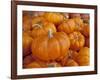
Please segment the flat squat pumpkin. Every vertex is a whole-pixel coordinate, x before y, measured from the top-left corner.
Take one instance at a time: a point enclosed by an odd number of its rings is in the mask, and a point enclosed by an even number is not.
[[[65,56],[70,46],[70,41],[67,35],[63,32],[57,32],[52,34],[52,32],[50,29],[47,36],[41,36],[37,38],[34,39],[32,43],[32,52],[33,56],[35,56],[39,59],[46,61],[48,61],[52,60],[53,61],[59,58],[61,58]]]
[[[70,43],[71,41],[70,49],[77,51],[78,50],[83,47],[85,43],[85,39],[83,35],[79,32],[76,31],[74,32],[70,34],[69,33]]]
[[[32,22],[32,33],[31,34],[33,38],[35,38],[41,36],[47,35],[49,29],[53,30],[52,31],[52,32],[56,32],[56,29],[54,24],[47,21],[45,21],[43,17],[37,17],[33,19]]]

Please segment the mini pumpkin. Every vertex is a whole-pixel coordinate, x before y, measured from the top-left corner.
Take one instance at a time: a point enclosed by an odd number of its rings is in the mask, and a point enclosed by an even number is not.
[[[53,12],[48,12],[44,14],[45,19],[49,21],[50,22],[54,23],[56,25],[60,24],[64,19],[64,16],[62,14]]]
[[[33,38],[39,37],[40,36],[47,35],[47,34],[50,28],[54,34],[56,31],[55,25],[53,23],[45,22],[41,24],[38,24],[34,25],[34,27],[31,34]]]
[[[69,54],[63,58],[60,62],[62,66],[66,65],[67,61],[70,59],[71,59],[75,61],[78,61],[76,59],[78,55],[78,52],[77,52],[73,50],[69,50],[67,54]]]
[[[83,35],[79,32],[76,31],[74,32],[70,34],[69,33],[70,44],[71,42],[70,49],[71,49],[76,51],[83,47],[85,43],[85,39]]]
[[[79,66],[79,64],[77,62],[72,59],[68,59],[65,65],[66,66]]]
[[[29,64],[34,61],[34,59],[31,54],[28,55],[23,58],[23,66],[27,65],[28,64]]]
[[[70,41],[68,37],[64,32],[60,32],[52,33],[52,32],[50,29],[47,36],[41,36],[37,38],[34,39],[32,43],[32,52],[33,56],[35,56],[39,59],[46,61],[48,61],[53,60],[53,61],[59,58],[60,59],[66,55],[68,54],[66,54],[70,46]]]
[[[80,66],[88,66],[90,63],[90,49],[88,47],[84,47],[80,49],[79,54],[77,57],[77,62],[78,62]]]
[[[28,14],[23,14],[23,31],[27,31],[31,30],[31,16]]]
[[[90,35],[90,29],[89,24],[84,23],[83,28],[82,26],[81,32],[84,36],[89,37]]]
[[[25,65],[24,68],[41,68],[41,65],[37,62],[34,61],[30,63]]]
[[[32,39],[33,41],[32,37],[30,37],[25,31],[23,34],[23,39],[22,37],[23,45],[22,43],[23,47],[23,56],[25,56],[31,53],[31,49]]]
[[[67,21],[62,23],[62,24],[59,25],[57,29],[59,30],[57,31],[62,31],[66,33],[67,34],[72,33],[75,29],[76,28],[75,23],[73,19],[71,19],[67,20]]]
[[[77,31],[80,31],[83,25],[83,20],[81,19],[82,18],[77,17],[73,18],[74,21],[76,26],[75,26]]]

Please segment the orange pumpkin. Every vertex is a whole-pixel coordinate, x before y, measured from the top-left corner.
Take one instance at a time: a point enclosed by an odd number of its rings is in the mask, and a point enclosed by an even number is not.
[[[67,66],[79,66],[77,62],[72,59],[68,59],[66,64],[64,65]]]
[[[64,32],[60,32],[52,33],[52,32],[50,29],[47,36],[41,36],[37,38],[34,39],[32,43],[32,52],[33,56],[35,56],[39,59],[46,61],[55,60],[58,58],[60,59],[66,55],[68,54],[66,54],[70,46],[70,41],[68,37]]]
[[[32,22],[32,30],[31,34],[33,38],[39,37],[40,36],[47,35],[49,29],[53,30],[52,31],[52,32],[56,32],[56,29],[54,24],[46,21],[42,21],[43,18],[42,17],[38,18],[40,17],[36,18],[36,21],[35,18]],[[38,21],[39,21],[39,22],[38,23]]]
[[[81,19],[82,18],[76,17],[72,19],[74,20],[76,27],[75,25],[76,29],[76,30],[80,31],[83,25],[83,20]]]
[[[88,47],[84,47],[80,49],[79,54],[77,57],[77,62],[78,62],[80,66],[88,66],[90,63],[90,49]]]
[[[81,31],[81,32],[84,36],[89,37],[90,35],[90,29],[89,24],[87,24],[85,23],[82,28]]]
[[[69,54],[68,58],[73,59],[74,61],[78,61],[76,59],[78,55],[78,52],[73,50],[69,50],[68,53]]]
[[[57,31],[62,31],[66,33],[67,34],[71,33],[75,30],[76,26],[75,28],[75,23],[73,19],[71,19],[67,20],[67,21],[62,23],[62,24],[59,25],[57,29],[59,30]]]
[[[27,31],[31,30],[31,16],[28,14],[23,14],[23,31]]]
[[[25,65],[24,68],[41,68],[41,65],[37,62],[34,61],[30,63]]]
[[[22,37],[23,41],[22,39],[23,43],[23,56],[25,56],[31,53],[31,48],[32,40],[33,40],[25,31],[23,34],[23,39]]]
[[[25,65],[30,63],[34,61],[34,59],[31,54],[29,55],[24,57],[23,60],[23,64],[25,67]]]
[[[49,21],[50,22],[54,23],[56,25],[60,24],[64,19],[64,16],[62,14],[58,13],[50,12],[48,12],[44,14],[45,19]]]
[[[71,42],[70,49],[78,51],[76,50],[78,50],[83,47],[85,43],[85,39],[83,35],[79,32],[74,32],[70,34],[69,33],[70,44]]]

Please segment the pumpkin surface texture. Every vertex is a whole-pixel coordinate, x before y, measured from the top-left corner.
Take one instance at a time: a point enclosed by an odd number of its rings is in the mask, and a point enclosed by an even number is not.
[[[70,41],[67,35],[63,32],[59,32],[52,34],[52,31],[51,30],[49,31],[47,36],[42,36],[33,40],[32,45],[32,52],[33,56],[35,56],[40,59],[43,60],[47,61],[52,60],[54,60],[58,58],[61,58],[66,55],[66,53],[68,50],[70,46]]]

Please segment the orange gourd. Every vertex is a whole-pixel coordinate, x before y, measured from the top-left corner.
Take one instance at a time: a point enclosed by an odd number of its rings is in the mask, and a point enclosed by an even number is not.
[[[66,55],[68,54],[66,54],[70,46],[70,41],[68,37],[64,32],[60,32],[52,33],[52,32],[50,29],[47,36],[41,36],[33,40],[32,45],[32,52],[33,56],[35,56],[39,59],[46,61],[54,60],[59,59],[60,59]]]
[[[60,24],[57,29],[59,30],[57,31],[62,31],[66,33],[67,34],[72,33],[75,29],[76,28],[75,23],[73,19],[68,19],[68,20]]]
[[[71,66],[69,67],[74,66],[79,66],[77,62],[72,59],[68,59],[65,65],[63,66]]]
[[[31,49],[32,39],[33,41],[32,37],[31,37],[25,32],[24,31],[22,39],[23,45],[22,43],[23,47],[23,56],[25,56],[31,53]]]
[[[64,19],[64,16],[62,14],[58,13],[50,12],[48,12],[44,14],[45,19],[49,21],[50,22],[54,23],[56,25],[60,24]]]
[[[31,30],[31,16],[28,14],[23,14],[23,31],[27,31]]]
[[[70,34],[69,33],[70,44],[71,42],[70,49],[78,51],[76,50],[78,50],[83,47],[85,43],[85,39],[83,35],[79,32],[74,32]]]
[[[84,47],[80,49],[79,54],[77,57],[77,61],[80,66],[89,66],[90,62],[90,49],[88,47]]]
[[[52,23],[46,21],[42,21],[45,19],[42,17],[36,17],[36,19],[35,17],[33,21],[32,19],[32,29],[31,34],[33,38],[35,38],[41,36],[47,35],[49,29],[53,30],[51,31],[55,33],[56,31],[55,25]]]
[[[82,26],[81,32],[84,36],[89,37],[90,35],[90,29],[89,24],[84,23],[83,28]]]

